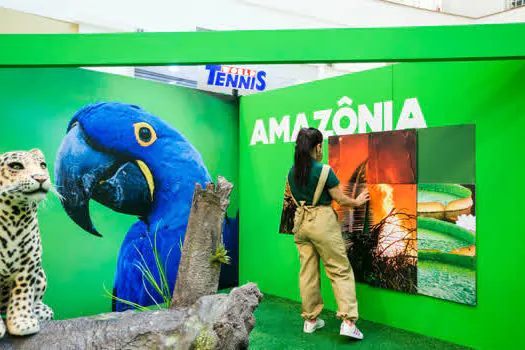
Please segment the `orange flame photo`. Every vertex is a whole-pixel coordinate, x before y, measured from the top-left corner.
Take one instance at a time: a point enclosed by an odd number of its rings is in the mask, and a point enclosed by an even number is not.
[[[341,182],[344,190],[348,196],[355,198],[367,187],[370,193],[370,202],[360,208],[346,209],[333,205],[339,216],[343,237],[346,243],[349,258],[358,281],[381,287],[417,293],[417,208],[416,161],[416,133],[413,129],[389,132],[331,137],[329,141],[329,163]]]

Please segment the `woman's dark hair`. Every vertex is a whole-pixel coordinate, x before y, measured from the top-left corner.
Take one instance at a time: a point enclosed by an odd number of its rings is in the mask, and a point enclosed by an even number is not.
[[[299,131],[296,141],[294,160],[294,181],[297,186],[303,189],[307,187],[308,179],[312,166],[312,150],[319,144],[323,144],[323,135],[317,128],[304,128]]]

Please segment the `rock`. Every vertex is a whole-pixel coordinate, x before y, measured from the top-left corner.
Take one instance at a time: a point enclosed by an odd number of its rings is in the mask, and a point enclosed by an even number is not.
[[[131,311],[107,313],[86,317],[64,320],[42,322],[40,333],[26,337],[7,336],[0,340],[0,349],[41,350],[54,349],[130,349],[247,349],[249,344],[249,335],[255,325],[254,311],[258,306],[263,297],[256,285],[251,282],[241,287],[235,288],[228,294],[218,294],[201,297],[192,307],[140,312]]]

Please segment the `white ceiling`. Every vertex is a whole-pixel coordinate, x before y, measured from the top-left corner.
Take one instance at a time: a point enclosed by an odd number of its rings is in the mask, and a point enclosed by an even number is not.
[[[141,28],[147,31],[192,31],[199,27],[217,30],[268,29],[356,27],[372,27],[442,25],[484,23],[525,22],[525,8],[498,14],[477,20],[416,9],[379,0],[220,0],[193,0],[189,1],[157,0],[140,1],[114,0],[0,0],[0,6],[26,12],[72,22],[86,24],[123,31],[131,31]],[[473,8],[478,8],[482,2],[494,0],[446,0],[458,4],[468,4]]]

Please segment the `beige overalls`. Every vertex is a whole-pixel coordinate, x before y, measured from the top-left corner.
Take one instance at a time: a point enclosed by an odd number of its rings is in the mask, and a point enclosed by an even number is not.
[[[320,292],[320,257],[323,262],[326,274],[331,281],[338,307],[337,318],[343,320],[348,319],[354,321],[358,319],[358,309],[353,271],[348,259],[336,213],[330,205],[315,206],[319,200],[325,185],[330,168],[328,165],[324,165],[319,179],[311,206],[305,206],[304,200],[299,203],[293,198],[298,207],[294,219],[294,240],[299,252],[301,266],[300,273],[300,290],[302,301],[302,318],[309,320],[315,319],[320,314],[324,305]]]

